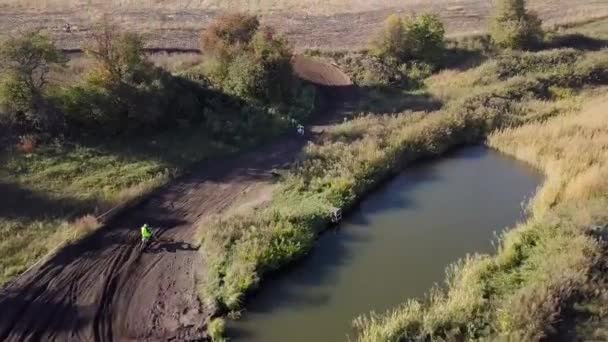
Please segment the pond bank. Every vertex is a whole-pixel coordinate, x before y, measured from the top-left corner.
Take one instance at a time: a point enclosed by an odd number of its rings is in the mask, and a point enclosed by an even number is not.
[[[420,297],[435,283],[441,282],[445,278],[444,270],[448,265],[469,253],[492,251],[491,242],[494,232],[499,232],[523,218],[522,201],[531,196],[542,177],[528,166],[486,148],[478,146],[462,149],[439,160],[423,162],[407,170],[381,187],[360,204],[339,227],[320,236],[311,254],[288,270],[270,279],[259,292],[253,295],[241,320],[228,324],[228,337],[237,341],[343,341],[351,331],[352,318],[372,310],[383,311],[406,299]]]

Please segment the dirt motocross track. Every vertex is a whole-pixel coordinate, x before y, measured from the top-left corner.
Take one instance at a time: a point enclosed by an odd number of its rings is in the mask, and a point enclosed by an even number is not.
[[[117,217],[86,239],[65,248],[45,262],[26,273],[0,291],[0,341],[115,341],[206,340],[205,327],[214,309],[202,306],[197,296],[197,279],[204,270],[204,260],[193,244],[197,226],[211,215],[224,212],[229,209],[264,200],[272,183],[271,170],[285,167],[291,163],[307,141],[294,135],[289,135],[263,148],[232,159],[206,163],[187,176],[163,188],[137,207]],[[305,74],[301,77],[313,81],[321,78],[325,84],[347,86],[348,78],[335,67],[299,58],[295,62],[296,70]],[[145,222],[157,229],[158,239],[142,252],[139,248],[139,227]],[[318,112],[320,122],[327,122],[328,115],[339,111]],[[316,126],[315,131],[322,130],[322,126]],[[330,94],[339,103],[335,94]]]

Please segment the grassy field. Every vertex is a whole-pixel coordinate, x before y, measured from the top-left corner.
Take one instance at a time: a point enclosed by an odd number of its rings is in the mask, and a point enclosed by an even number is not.
[[[163,1],[124,0],[100,1],[62,0],[3,0],[0,5],[0,32],[12,33],[30,27],[39,27],[49,30],[63,48],[78,48],[89,38],[91,23],[105,13],[110,15],[117,23],[149,35],[150,47],[197,49],[199,31],[207,25],[217,12],[238,9],[261,14],[264,22],[283,31],[298,49],[319,47],[329,49],[350,49],[364,47],[383,21],[394,12],[411,13],[435,12],[441,16],[450,35],[465,35],[485,31],[492,6],[491,1],[468,0],[444,0],[432,1],[410,0],[386,0],[370,2],[361,0],[305,1],[275,1],[212,0],[190,1],[181,0]],[[537,12],[548,26],[608,16],[608,4],[601,0],[578,1],[574,0],[529,0],[529,7]],[[65,33],[62,29],[66,21],[72,25],[72,33]]]
[[[48,252],[65,242],[77,239],[99,225],[95,217],[115,206],[129,202],[145,195],[179,174],[189,165],[197,161],[220,154],[224,155],[233,152],[236,148],[215,143],[200,135],[200,131],[183,131],[159,136],[150,140],[129,140],[128,144],[66,144],[36,148],[29,153],[15,151],[3,152],[0,170],[0,190],[10,195],[0,198],[0,284],[4,283],[20,273]]]

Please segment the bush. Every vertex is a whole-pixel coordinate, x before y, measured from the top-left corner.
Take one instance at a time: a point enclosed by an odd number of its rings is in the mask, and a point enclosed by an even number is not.
[[[409,62],[413,60],[434,64],[441,60],[445,42],[444,41],[445,31],[444,26],[437,15],[430,14],[426,14],[415,17],[402,19],[396,15],[391,15],[385,22],[384,26],[379,35],[372,43],[372,50],[373,54],[381,58],[386,59],[393,63],[399,64]]]
[[[364,52],[353,52],[346,54],[333,57],[335,61],[340,67],[351,79],[356,84],[360,86],[383,87],[389,86],[403,88],[416,88],[422,85],[424,79],[429,76],[436,67],[428,63],[419,61],[411,61],[407,63],[393,64],[372,54]]]
[[[378,36],[372,43],[372,48],[371,50],[373,54],[381,58],[390,59],[397,61],[402,61],[406,59],[408,54],[407,47],[407,34],[403,20],[397,15],[393,14],[386,19],[383,29],[380,32]]]
[[[224,319],[220,318],[215,318],[210,321],[208,325],[207,330],[211,339],[212,342],[218,342],[225,341],[227,340],[223,337],[225,333],[226,327],[226,323]]]
[[[2,73],[0,80],[0,102],[1,110],[8,114],[5,120],[21,124],[27,128],[45,132],[52,131],[56,132],[63,127],[63,119],[60,113],[48,100],[46,94],[49,87],[48,75],[52,67],[59,67],[65,65],[66,59],[49,38],[37,31],[32,31],[18,37],[8,39],[0,44],[0,66]]]
[[[82,82],[62,88],[53,93],[58,104],[66,114],[73,132],[79,134],[92,134],[115,135],[130,132],[146,132],[186,125],[190,125],[204,123],[204,114],[210,112],[205,110],[212,96],[221,97],[208,90],[205,81],[191,80],[173,75],[166,71],[153,65],[145,56],[144,47],[145,43],[142,36],[129,32],[123,32],[110,23],[104,22],[96,27],[93,42],[88,46],[86,52],[96,61],[93,70],[87,74]]]
[[[256,16],[240,13],[234,13],[220,16],[212,22],[210,26],[202,33],[200,42],[203,53],[218,56],[232,54],[242,46],[247,46],[260,26],[259,20]]]
[[[103,21],[95,25],[92,36],[92,42],[85,48],[85,52],[96,61],[95,67],[88,76],[88,81],[93,84],[108,88],[113,88],[117,87],[121,84],[130,84],[137,83],[145,74],[149,70],[153,68],[153,64],[146,59],[144,51],[145,42],[142,35],[127,31],[122,31],[112,23],[107,21]]]
[[[293,51],[285,39],[276,35],[272,29],[265,27],[260,29],[257,17],[240,14],[219,17],[203,34],[201,40],[201,48],[208,57],[204,67],[204,72],[215,86],[229,94],[236,96],[249,102],[253,102],[265,105],[284,107],[293,101],[298,83],[292,69],[291,58]]]
[[[543,39],[542,23],[536,14],[527,12],[525,6],[525,0],[499,0],[497,3],[496,11],[492,19],[490,29],[492,41],[499,47],[507,49],[526,49],[534,47],[541,43]]]

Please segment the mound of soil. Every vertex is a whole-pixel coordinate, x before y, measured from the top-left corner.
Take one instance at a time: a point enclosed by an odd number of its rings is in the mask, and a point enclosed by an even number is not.
[[[353,85],[353,84],[350,78],[336,66],[316,59],[300,55],[296,55],[293,59],[293,66],[296,73],[300,78],[316,85],[334,87],[348,87]]]

